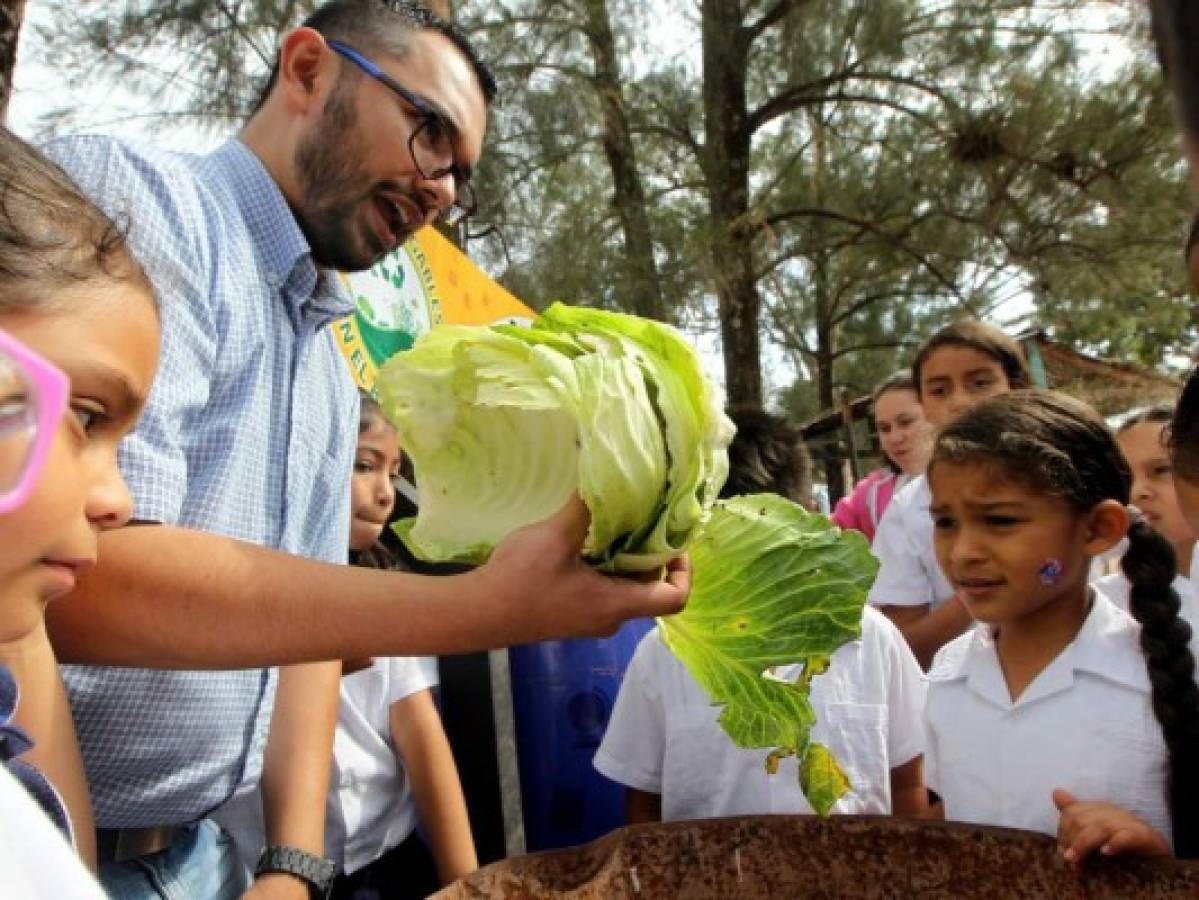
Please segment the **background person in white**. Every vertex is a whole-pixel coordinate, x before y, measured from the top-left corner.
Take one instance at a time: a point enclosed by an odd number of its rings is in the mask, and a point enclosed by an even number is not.
[[[1197,537],[1183,513],[1175,492],[1173,471],[1166,442],[1166,431],[1173,414],[1170,406],[1156,406],[1127,418],[1117,429],[1117,440],[1132,472],[1131,500],[1144,516],[1147,522],[1165,538],[1174,549],[1178,572],[1173,585],[1181,600],[1182,615],[1194,628],[1197,623],[1194,587],[1189,578]],[[1129,608],[1130,581],[1122,571],[1099,578],[1096,583],[1115,604],[1125,611]]]
[[[664,644],[656,629],[643,638],[626,673],[608,728],[594,761],[597,771],[629,788],[628,817],[630,823],[766,813],[810,814],[814,811],[799,787],[797,759],[785,758],[774,776],[765,771],[766,750],[738,748],[718,724],[721,711]],[[925,691],[922,674],[898,630],[875,610],[863,610],[862,637],[837,649],[827,672],[812,681],[811,702],[817,719],[812,738],[825,745],[843,766],[854,788],[832,808],[835,814],[921,815],[927,807],[922,775],[923,733],[920,719]],[[774,674],[783,679],[797,677],[798,667],[785,667]]]
[[[868,600],[899,626],[921,665],[927,667],[938,648],[970,626],[970,616],[954,597],[954,592],[938,566],[933,546],[933,530],[929,512],[929,487],[923,475],[896,492],[881,521],[871,548],[881,565]],[[921,347],[913,363],[913,378],[925,416],[935,431],[986,398],[1028,385],[1032,381],[1020,345],[1001,331],[979,321],[965,320],[941,328]]]
[[[608,728],[594,761],[597,771],[627,786],[629,823],[760,813],[813,813],[800,788],[795,757],[784,759],[775,775],[765,773],[766,751],[739,749],[718,725],[720,710],[664,644],[656,628],[642,639],[622,683]],[[817,720],[812,738],[825,744],[846,770],[854,790],[834,806],[833,813],[920,814],[928,807],[922,776],[923,737],[920,721],[924,690],[922,674],[896,627],[869,607],[863,613],[861,639],[847,643],[834,654],[828,671],[812,681],[811,701]],[[738,430],[730,450],[730,476],[723,496],[772,491],[802,503],[808,501],[806,456],[797,430],[769,414],[732,410]],[[784,679],[798,676],[798,667],[786,667],[773,674]]]

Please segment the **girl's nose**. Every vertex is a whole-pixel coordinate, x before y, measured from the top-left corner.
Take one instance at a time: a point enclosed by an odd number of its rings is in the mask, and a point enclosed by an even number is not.
[[[103,530],[117,528],[127,524],[132,515],[133,501],[127,485],[120,473],[114,456],[105,462],[94,478],[87,496],[85,512],[89,522]]]
[[[394,495],[395,489],[389,476],[386,476],[379,479],[375,485],[375,502],[380,506],[390,506],[394,500]]]
[[[953,544],[951,552],[951,559],[955,562],[960,563],[976,561],[984,557],[984,553],[982,546],[967,529],[962,529],[959,533]]]

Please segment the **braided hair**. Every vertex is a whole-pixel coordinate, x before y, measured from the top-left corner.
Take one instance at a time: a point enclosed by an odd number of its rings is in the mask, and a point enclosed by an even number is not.
[[[1064,395],[1038,390],[1022,390],[988,399],[946,426],[935,444],[930,470],[939,462],[983,461],[1000,468],[1004,476],[1060,499],[1082,515],[1109,498],[1128,505],[1132,474],[1109,427],[1089,406]],[[1195,682],[1195,661],[1189,648],[1191,628],[1180,616],[1180,600],[1172,585],[1177,572],[1175,554],[1169,542],[1133,510],[1123,568],[1131,584],[1130,611],[1141,627],[1140,640],[1152,687],[1152,705],[1169,750],[1168,793],[1177,856],[1199,858],[1199,723],[1199,689]]]

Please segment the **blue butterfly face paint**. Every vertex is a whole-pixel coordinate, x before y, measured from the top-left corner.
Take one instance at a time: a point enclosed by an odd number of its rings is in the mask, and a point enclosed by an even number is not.
[[[1042,585],[1047,586],[1052,586],[1058,583],[1063,573],[1063,566],[1061,561],[1056,558],[1049,558],[1038,571],[1038,576]]]

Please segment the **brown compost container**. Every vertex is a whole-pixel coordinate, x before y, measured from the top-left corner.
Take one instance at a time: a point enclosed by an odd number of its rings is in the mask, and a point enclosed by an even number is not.
[[[1095,859],[1076,870],[1062,860],[1053,837],[1010,829],[876,817],[750,816],[625,827],[581,847],[511,858],[483,868],[434,895],[439,900],[560,897],[593,900],[652,900],[656,898],[777,900],[781,898],[938,898],[1166,898],[1199,897],[1199,863],[1128,858]]]

